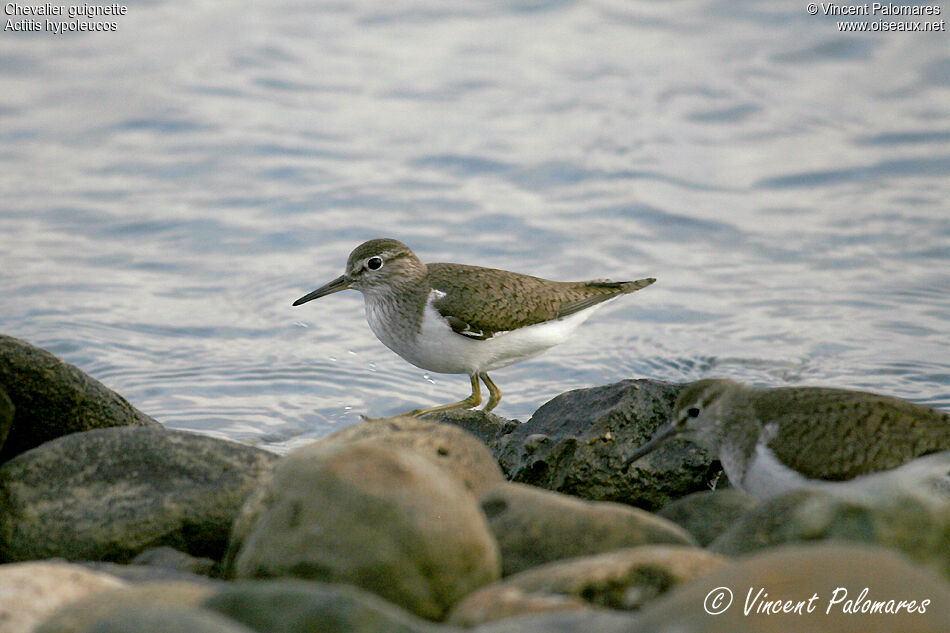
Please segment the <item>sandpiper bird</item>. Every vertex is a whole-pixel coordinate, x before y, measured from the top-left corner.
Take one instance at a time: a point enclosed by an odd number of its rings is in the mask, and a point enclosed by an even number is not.
[[[502,394],[486,372],[530,358],[566,340],[581,323],[603,302],[621,295],[634,292],[655,282],[653,278],[619,282],[604,280],[573,282],[558,282],[507,271],[452,263],[424,264],[404,243],[391,239],[374,239],[361,244],[349,256],[344,274],[295,301],[295,306],[351,287],[363,293],[368,324],[380,341],[410,363],[432,372],[470,375],[472,394],[459,402],[412,411],[416,415],[457,408],[472,408],[481,403],[479,380],[483,381],[490,394],[485,411],[495,408]]]
[[[950,449],[950,414],[900,399],[864,392],[833,388],[808,387],[754,388],[726,379],[704,379],[683,388],[674,406],[671,423],[658,431],[651,440],[636,450],[626,461],[624,469],[672,437],[680,437],[694,441],[719,459],[730,483],[756,496],[767,497],[820,482],[839,482],[898,467],[920,456]]]

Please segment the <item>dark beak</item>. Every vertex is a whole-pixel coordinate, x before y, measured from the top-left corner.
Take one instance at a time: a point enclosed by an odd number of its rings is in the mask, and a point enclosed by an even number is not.
[[[312,300],[340,291],[350,288],[350,283],[344,278],[346,277],[342,275],[325,285],[307,294],[293,302],[292,306],[297,306]]]
[[[635,450],[633,454],[627,458],[622,468],[623,472],[630,468],[628,467],[642,457],[653,451],[669,438],[676,434],[676,429],[671,423],[659,429],[652,439]]]

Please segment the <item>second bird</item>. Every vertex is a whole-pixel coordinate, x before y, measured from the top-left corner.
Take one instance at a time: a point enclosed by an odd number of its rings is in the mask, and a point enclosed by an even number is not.
[[[803,487],[855,480],[871,474],[894,469],[925,455],[950,450],[950,414],[901,399],[865,392],[835,388],[795,386],[766,389],[752,387],[726,379],[704,379],[686,386],[681,392],[673,408],[672,421],[626,460],[624,469],[663,444],[668,438],[679,437],[698,443],[720,461],[731,484],[756,496],[765,498]]]
[[[349,256],[344,274],[293,302],[294,306],[346,289],[355,289],[363,293],[368,323],[381,342],[413,365],[433,372],[470,375],[472,394],[458,402],[411,412],[415,415],[456,408],[472,408],[481,403],[480,379],[490,391],[486,412],[497,406],[502,394],[486,372],[533,357],[566,340],[590,314],[607,300],[637,291],[655,282],[654,278],[617,282],[605,280],[558,282],[502,270],[450,263],[424,264],[404,243],[391,239],[374,239],[359,245]]]

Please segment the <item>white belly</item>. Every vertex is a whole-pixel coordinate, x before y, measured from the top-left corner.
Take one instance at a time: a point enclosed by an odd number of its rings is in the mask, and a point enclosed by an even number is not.
[[[755,455],[742,476],[730,473],[725,460],[721,460],[731,483],[760,499],[767,499],[793,490],[812,489],[838,495],[851,500],[864,500],[873,503],[893,493],[930,496],[943,501],[950,500],[950,450],[917,458],[894,469],[871,473],[842,481],[826,481],[807,478],[781,463],[767,447],[757,447]]]
[[[421,332],[397,331],[386,326],[389,316],[380,309],[379,304],[366,302],[367,318],[371,328],[380,341],[410,363],[426,370],[441,373],[473,374],[503,367],[537,355],[566,340],[583,321],[602,303],[564,318],[497,334],[486,340],[474,339],[455,333],[429,302],[424,313]]]

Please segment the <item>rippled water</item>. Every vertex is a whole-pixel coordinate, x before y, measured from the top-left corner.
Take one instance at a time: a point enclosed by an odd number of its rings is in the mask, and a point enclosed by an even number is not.
[[[364,321],[359,293],[342,293],[292,309],[291,301],[340,274],[349,250],[365,239],[389,235],[410,244],[424,260],[482,264],[560,279],[657,276],[657,285],[608,305],[587,322],[572,341],[540,357],[493,373],[506,396],[496,412],[521,419],[559,392],[640,376],[680,381],[723,375],[762,385],[810,383],[871,389],[950,409],[950,40],[946,33],[840,34],[831,18],[807,15],[803,3],[570,1],[471,2],[205,2],[193,7],[158,1],[133,4],[109,34],[0,33],[0,331],[31,341],[77,365],[168,425],[285,449],[359,420],[358,413],[382,415],[461,398],[469,388],[465,376],[426,375],[377,343]]]

